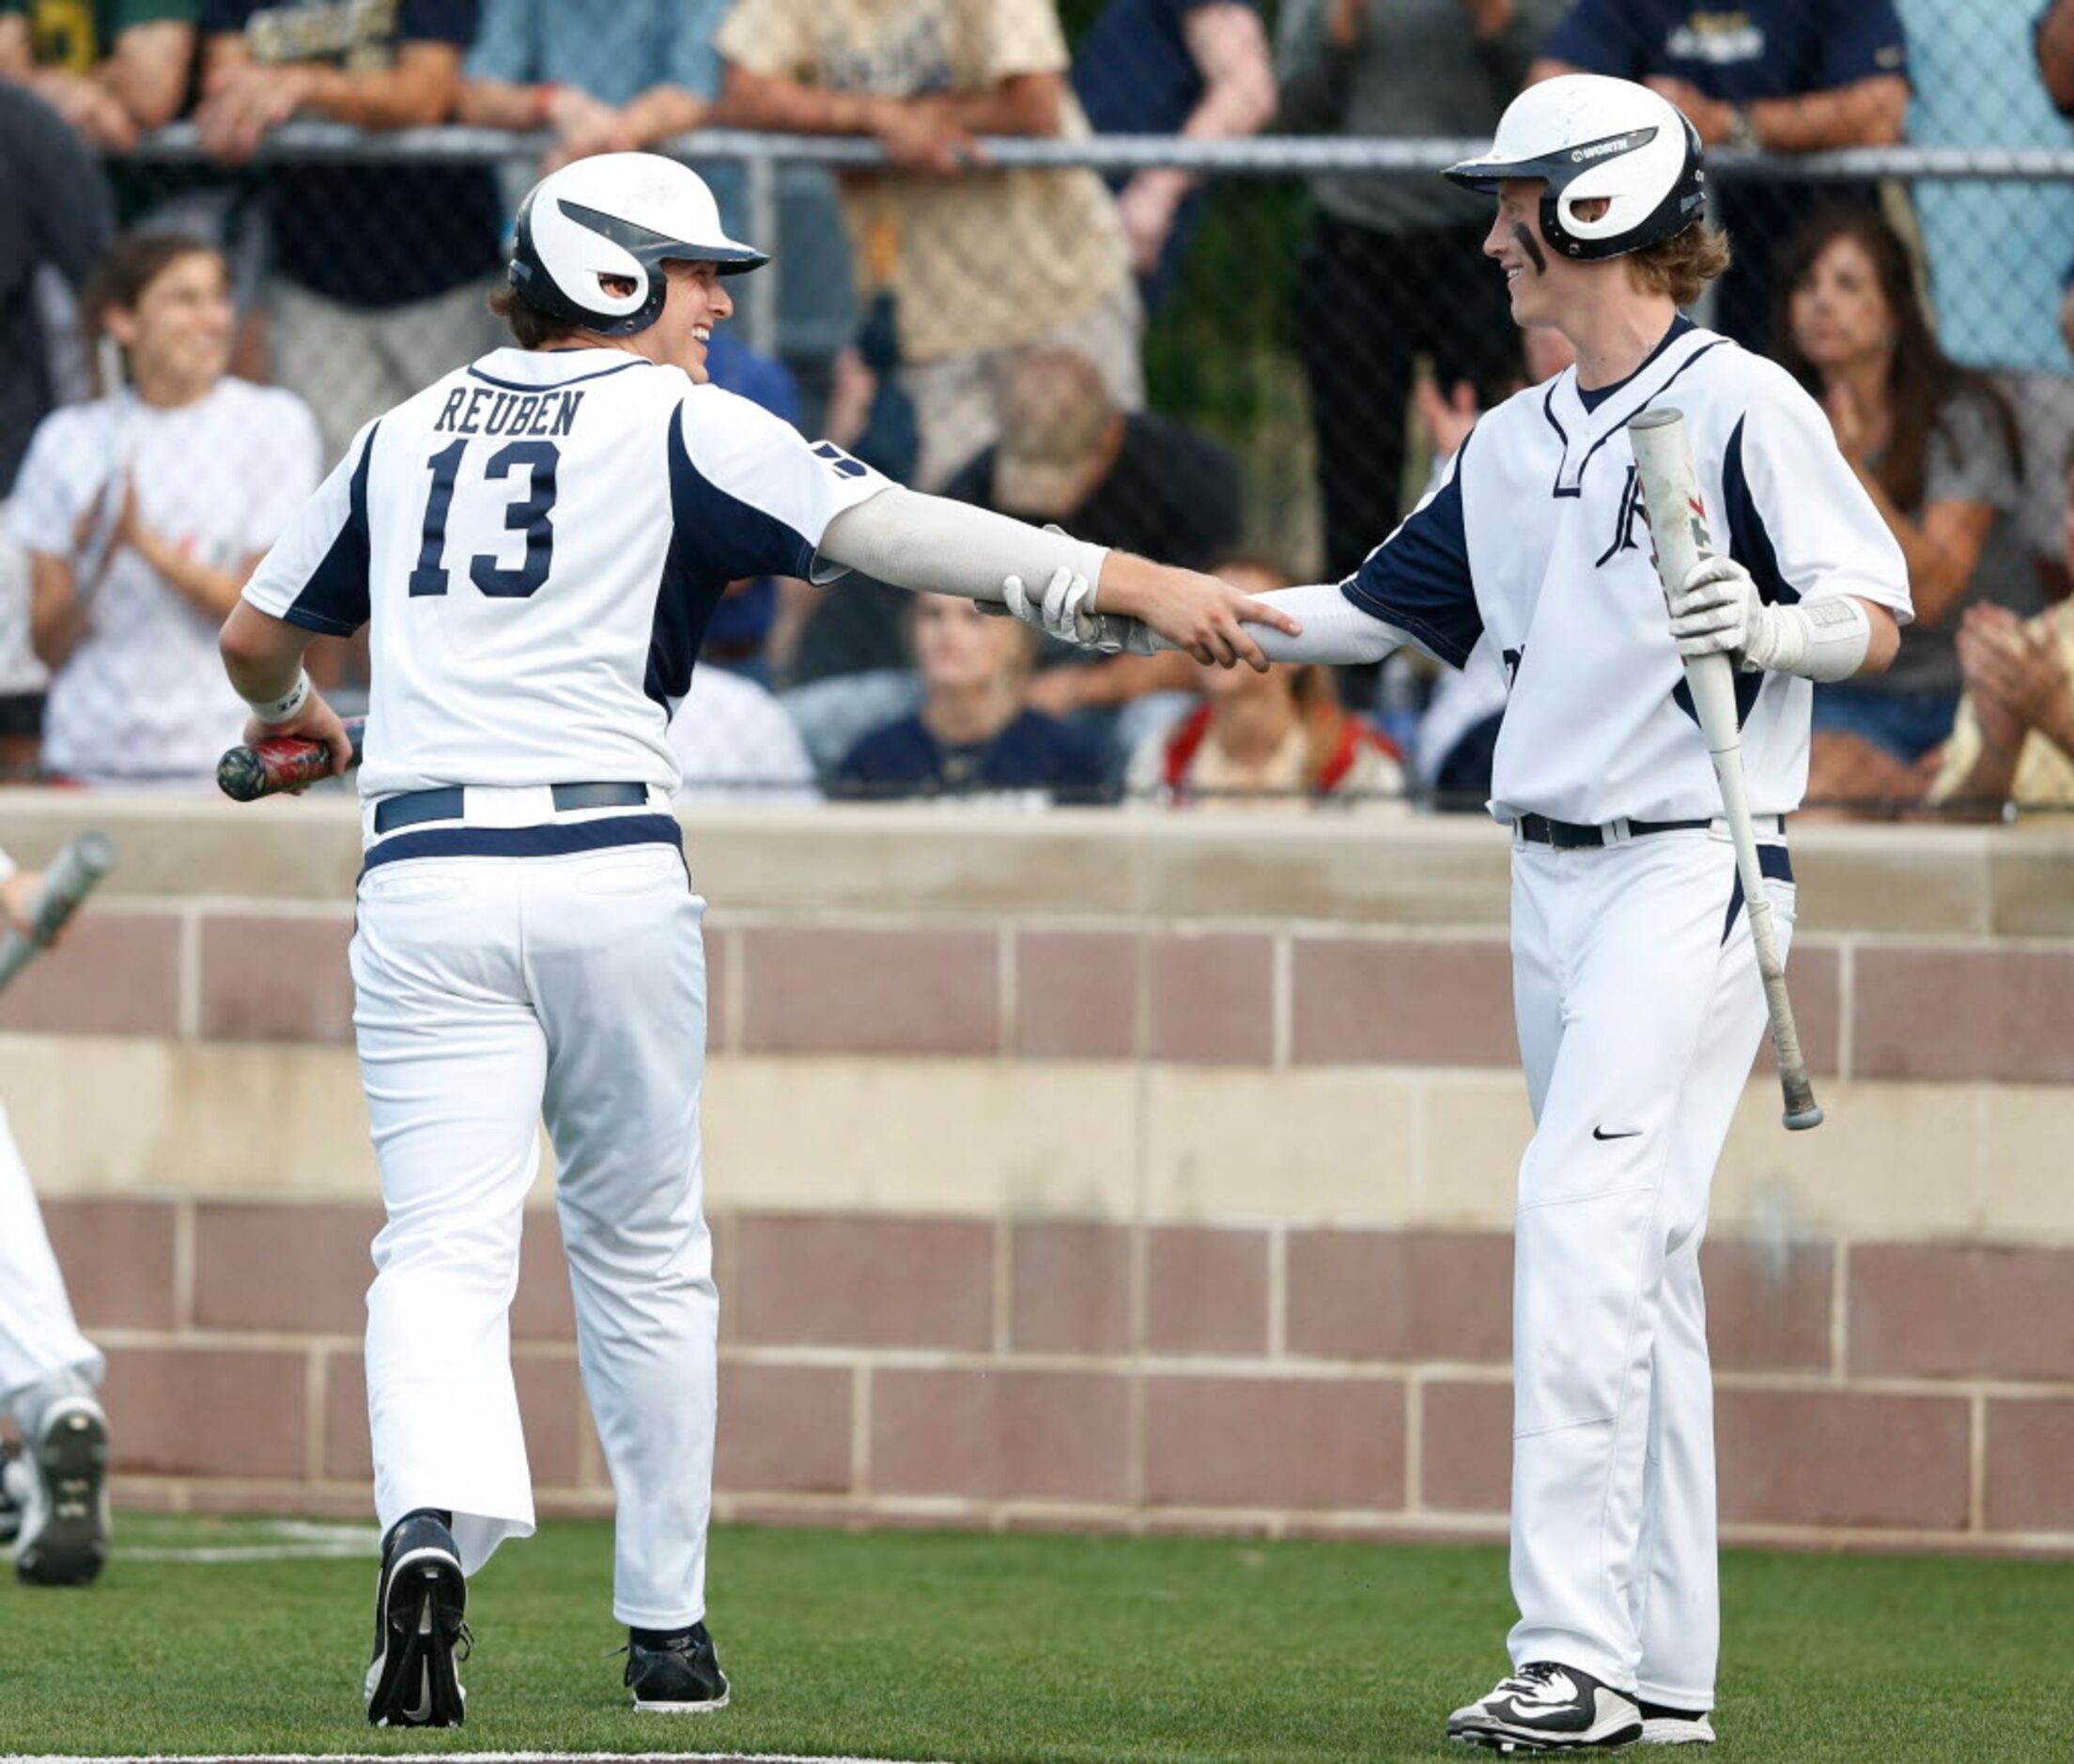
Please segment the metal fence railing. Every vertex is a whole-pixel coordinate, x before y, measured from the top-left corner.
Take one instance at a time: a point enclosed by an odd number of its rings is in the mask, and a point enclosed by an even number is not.
[[[917,263],[934,236],[887,211],[838,218],[836,179],[887,178],[884,152],[870,139],[702,130],[668,148],[710,174],[735,235],[775,249],[770,270],[737,283],[736,370],[788,416],[905,478],[1176,560],[1308,580],[1348,569],[1414,500],[1469,412],[1549,369],[1510,327],[1496,279],[1478,259],[1479,209],[1468,199],[1447,224],[1370,239],[1321,205],[1314,179],[1356,178],[1421,190],[1482,140],[1323,137],[984,139],[985,178],[1115,178],[1149,167],[1182,167],[1201,184],[1191,243],[1171,284],[1143,304],[1119,283],[1120,329],[1016,326],[1013,316],[1075,286],[1025,239],[997,260]],[[2074,622],[2051,610],[2066,586],[2066,469],[2074,434],[2074,386],[2056,309],[1974,269],[1962,224],[2005,241],[2012,216],[2029,215],[2036,252],[2074,256],[2074,143],[2065,147],[1909,145],[1782,157],[1722,150],[1709,163],[1727,211],[1763,237],[1772,276],[1697,314],[1797,363],[1820,396],[1820,371],[1795,350],[1791,269],[1838,239],[1893,242],[1902,271],[1877,298],[1914,302],[1933,341],[1945,322],[1967,379],[1910,516],[1941,500],[1988,505],[1993,520],[1945,631],[1910,634],[1927,658],[1916,723],[1944,720],[1927,746],[1836,794],[1878,812],[1959,813],[1935,798],[1946,731],[1984,734],[1951,651],[1964,606],[1986,603],[2030,621],[2031,742],[2074,734]],[[288,421],[270,494],[310,475],[374,408],[499,340],[483,305],[513,205],[551,144],[548,136],[454,127],[378,133],[299,121],[270,136],[249,165],[230,171],[207,160],[193,124],[166,127],[107,165],[126,225],[193,230],[225,255],[235,306],[231,368],[300,397],[317,438]],[[914,717],[931,690],[904,595],[865,582],[821,594],[795,582],[744,583],[714,630],[708,697],[687,707],[686,756],[709,789],[730,794],[897,793],[907,786],[849,762],[874,725]],[[1441,688],[1421,664],[1400,659],[1375,674],[1288,685],[1294,772],[1257,780],[1265,795],[1315,788],[1321,755],[1353,727],[1365,760],[1351,792],[1394,802],[1475,806],[1478,750],[1503,699],[1488,673]],[[1036,795],[1209,800],[1177,754],[1215,737],[1223,709],[1179,663],[1130,671],[1019,654],[1007,632],[1001,659],[1021,702],[1076,730],[1074,770]],[[64,512],[81,546],[116,517],[105,494],[127,447],[119,424],[73,424],[71,461],[43,463],[44,544]],[[970,439],[951,433],[937,392],[944,362],[969,358],[990,373]],[[2074,800],[2074,757],[2029,764],[2022,774],[2041,809]],[[1052,242],[1077,278],[1091,260],[1078,223]],[[70,757],[63,733],[46,766],[93,782],[117,780]],[[1031,481],[1074,486],[1065,501],[1014,502]],[[249,510],[255,486],[230,480],[213,503]],[[236,468],[207,453],[189,456],[189,474]],[[349,694],[358,663],[345,653],[333,661]],[[2066,209],[2066,237],[2041,223]]]

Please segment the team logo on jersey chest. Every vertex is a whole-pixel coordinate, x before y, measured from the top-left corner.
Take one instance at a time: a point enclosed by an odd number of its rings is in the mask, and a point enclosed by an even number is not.
[[[1647,510],[1637,468],[1632,464],[1627,467],[1611,541],[1607,547],[1595,560],[1594,568],[1602,567],[1617,555],[1628,550],[1649,550],[1651,547]]]

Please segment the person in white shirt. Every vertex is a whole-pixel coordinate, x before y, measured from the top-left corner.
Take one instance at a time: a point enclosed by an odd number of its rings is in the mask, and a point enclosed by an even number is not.
[[[39,426],[8,510],[13,533],[31,557],[33,643],[53,673],[44,717],[43,768],[94,787],[208,787],[222,751],[238,740],[245,713],[216,658],[216,635],[251,569],[320,476],[319,440],[313,415],[296,395],[227,375],[234,319],[226,264],[202,240],[176,234],[139,234],[116,242],[88,286],[87,313],[123,350],[129,384],[94,402],[55,410]]]
[[[464,1707],[455,1666],[471,1574],[534,1518],[507,1341],[522,1215],[542,1113],[557,1153],[557,1201],[575,1297],[580,1369],[617,1499],[614,1615],[630,1631],[626,1681],[639,1710],[692,1714],[723,1707],[730,1694],[703,1618],[715,1418],[717,1297],[703,1203],[700,1107],[707,998],[700,918],[670,803],[681,773],[666,731],[671,705],[686,694],[707,620],[729,582],[766,573],[827,581],[854,566],[885,582],[998,600],[1005,577],[1086,569],[1100,597],[1205,659],[1265,665],[1241,621],[1297,627],[1221,583],[906,489],[708,380],[706,339],[734,310],[724,281],[766,260],[723,232],[711,191],[689,167],[657,155],[589,157],[549,175],[519,209],[503,312],[517,343],[455,371],[369,424],[250,580],[220,639],[230,678],[255,711],[250,732],[326,740],[344,768],[343,726],[300,668],[311,633],[370,631],[371,698],[360,781],[366,848],[352,951],[356,1033],[387,1213],[368,1303],[367,1373],[377,1509],[386,1533],[365,1699],[375,1725],[458,1725]]]
[[[822,800],[816,772],[799,731],[776,695],[755,681],[725,668],[709,665],[694,671],[689,689],[669,723],[669,741],[681,768],[677,800],[738,804],[796,805]]]
[[[0,1110],[0,1413],[11,1414],[22,1438],[19,1452],[0,1452],[0,1544],[13,1543],[16,1576],[25,1586],[75,1586],[94,1581],[105,1563],[110,1535],[107,1480],[109,1439],[107,1419],[96,1394],[105,1373],[105,1358],[79,1330],[28,1174],[4,1110]],[[43,877],[0,852],[0,930],[26,931]]]

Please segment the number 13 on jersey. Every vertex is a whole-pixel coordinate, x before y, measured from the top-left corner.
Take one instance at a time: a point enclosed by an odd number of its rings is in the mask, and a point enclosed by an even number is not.
[[[496,598],[526,598],[542,587],[551,567],[554,537],[552,520],[560,450],[552,441],[524,440],[507,442],[492,455],[483,470],[486,493],[499,480],[506,481],[503,529],[527,535],[524,561],[518,568],[502,566],[493,553],[477,553],[469,560],[469,578],[483,595]],[[458,439],[430,457],[431,483],[427,498],[419,559],[409,579],[409,596],[445,596],[451,577],[443,562],[449,521],[469,441]]]

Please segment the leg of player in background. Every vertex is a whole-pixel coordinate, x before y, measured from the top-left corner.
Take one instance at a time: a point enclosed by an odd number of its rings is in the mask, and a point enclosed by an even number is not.
[[[478,1571],[503,1539],[532,1534],[534,1508],[509,1353],[508,1309],[516,1290],[523,1201],[537,1169],[537,1119],[546,1064],[545,1042],[521,968],[520,860],[474,860],[444,869],[424,861],[376,869],[362,881],[351,956],[358,1046],[388,1220],[373,1246],[377,1276],[369,1293],[366,1367],[377,1510],[386,1538],[368,1692],[370,1720],[388,1725],[457,1725],[461,1710],[452,1659],[466,1599],[463,1576]],[[441,1626],[429,1658],[416,1638],[427,1618]]]
[[[558,1203],[574,1291],[581,1374],[617,1499],[614,1617],[631,1631],[627,1678],[640,1709],[694,1710],[723,1707],[728,1692],[704,1628],[705,1563],[716,1423],[718,1302],[703,1202],[701,1098],[706,1027],[706,975],[700,928],[704,904],[691,893],[677,849],[647,846],[537,869],[527,877],[527,968],[549,1044],[545,1112],[557,1154]]]
[[[17,1540],[16,1573],[27,1584],[84,1584],[94,1579],[105,1560],[109,1533],[106,1487],[108,1428],[95,1391],[106,1370],[103,1357],[78,1329],[26,1170],[5,1115],[0,1109],[0,1398],[20,1430],[23,1452],[0,1472],[0,1521],[7,1525],[0,1541]]]

